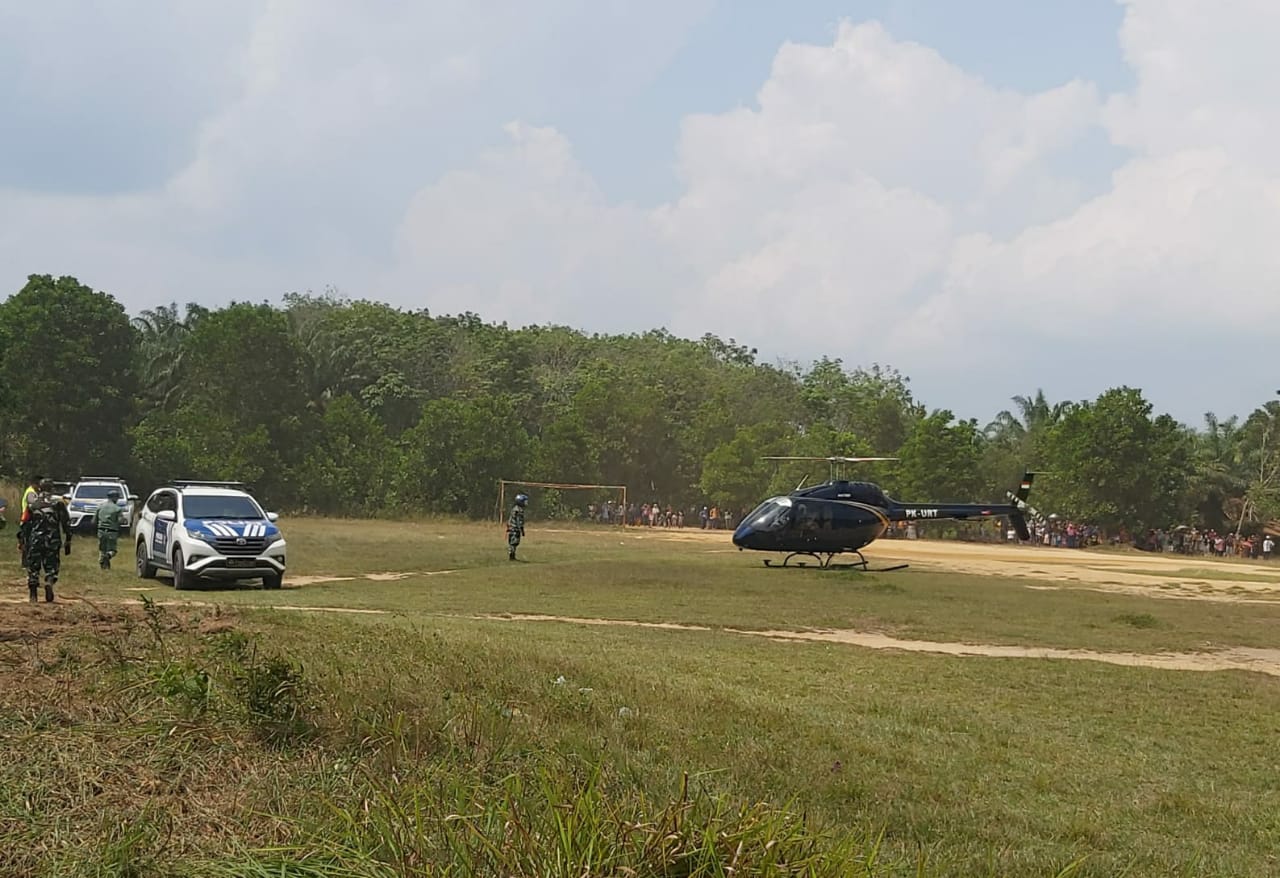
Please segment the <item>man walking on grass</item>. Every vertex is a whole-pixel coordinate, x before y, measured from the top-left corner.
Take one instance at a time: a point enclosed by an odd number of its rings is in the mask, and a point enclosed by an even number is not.
[[[97,508],[94,514],[99,543],[99,561],[101,569],[109,571],[111,559],[117,552],[118,540],[120,529],[121,510],[119,505],[120,495],[117,489],[108,490],[106,501]]]
[[[23,548],[23,562],[27,575],[30,602],[36,603],[41,571],[45,573],[44,592],[46,602],[54,602],[54,590],[60,570],[61,552],[70,555],[72,534],[68,511],[62,499],[54,495],[52,481],[46,479],[41,483],[39,491],[30,497],[20,530],[20,544]]]

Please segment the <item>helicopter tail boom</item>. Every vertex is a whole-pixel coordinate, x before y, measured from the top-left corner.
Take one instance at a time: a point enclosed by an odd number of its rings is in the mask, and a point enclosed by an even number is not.
[[[1033,473],[1026,473],[1017,491],[1008,493],[1012,504],[917,504],[895,503],[889,511],[889,519],[896,521],[961,520],[1008,517],[1020,539],[1025,541],[1031,538],[1025,515],[1026,501],[1031,489]]]

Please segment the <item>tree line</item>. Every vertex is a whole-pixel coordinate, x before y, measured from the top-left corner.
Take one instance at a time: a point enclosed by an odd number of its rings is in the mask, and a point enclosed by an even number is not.
[[[1037,509],[1112,529],[1134,530],[1183,523],[1228,532],[1280,517],[1280,403],[1268,401],[1243,420],[1206,415],[1203,425],[1187,426],[1157,412],[1135,387],[1111,387],[1092,400],[1048,402],[1041,391],[1022,397],[986,425],[925,406],[911,391],[909,379],[890,366],[850,367],[825,357],[810,365],[759,362],[755,349],[711,335],[685,340],[662,330],[623,335],[589,334],[564,326],[506,327],[470,314],[440,316],[327,294],[290,294],[278,305],[237,302],[218,309],[171,305],[130,315],[115,298],[70,278],[36,275],[0,305],[0,471],[21,479],[35,471],[69,479],[89,472],[120,473],[142,490],[176,477],[248,481],[273,509],[353,516],[436,514],[490,515],[498,479],[628,485],[633,497],[683,507],[711,503],[732,510],[748,509],[765,495],[828,477],[825,465],[766,461],[768,455],[886,455],[900,460],[859,468],[849,476],[879,481],[892,495],[917,500],[982,502],[1000,499],[1027,467],[1045,472],[1032,499]],[[586,498],[547,498],[565,514]]]

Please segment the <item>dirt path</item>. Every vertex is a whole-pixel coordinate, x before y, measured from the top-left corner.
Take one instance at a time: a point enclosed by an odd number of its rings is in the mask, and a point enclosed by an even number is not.
[[[1211,653],[1161,653],[1149,654],[1038,647],[1028,647],[899,639],[881,633],[834,629],[794,631],[723,628],[726,633],[769,638],[774,640],[839,643],[879,650],[896,650],[957,656],[1081,660],[1128,666],[1190,671],[1246,670],[1280,677],[1280,649],[1233,648]],[[555,622],[599,626],[620,626],[706,632],[716,630],[706,626],[525,614],[497,614],[465,617],[493,621]]]
[[[1051,583],[1053,587],[1131,594],[1157,598],[1259,603],[1280,602],[1280,565],[1192,556],[1177,556],[1129,551],[1066,550],[1035,546],[965,543],[952,541],[887,539],[876,542],[864,552],[873,567],[893,563],[907,563],[914,570],[1019,578]],[[666,542],[703,543],[709,553],[731,553],[746,558],[756,557],[755,553],[740,553],[731,545],[729,532],[692,529],[631,528],[625,531],[548,531],[556,533],[590,533],[648,544]]]
[[[427,614],[442,618],[508,622],[545,622],[593,626],[625,627],[694,632],[720,631],[741,636],[761,637],[777,641],[834,643],[872,649],[927,653],[959,657],[982,657],[1095,661],[1115,665],[1185,671],[1245,670],[1280,677],[1280,649],[1235,647],[1213,652],[1155,653],[1108,652],[1092,650],[901,639],[877,632],[846,629],[770,630],[723,628],[692,624],[531,614],[441,614]],[[45,614],[82,603],[80,598],[70,594],[51,607],[40,603],[24,611],[15,606],[0,613],[0,621],[9,623],[12,627],[0,624],[0,641],[23,631],[38,633]],[[370,608],[287,605],[239,605],[237,611],[267,610],[362,615],[393,615],[392,611]],[[164,600],[164,605],[209,608],[225,606],[217,603],[192,600]],[[26,600],[0,597],[0,604],[26,605]],[[120,604],[109,599],[93,603]]]
[[[944,570],[976,575],[991,575],[1042,581],[1058,587],[1139,595],[1152,598],[1206,600],[1228,602],[1280,602],[1280,566],[1195,557],[1139,553],[1119,553],[1024,546],[1009,546],[897,540],[876,542],[871,551],[879,558],[910,563],[913,569]]]

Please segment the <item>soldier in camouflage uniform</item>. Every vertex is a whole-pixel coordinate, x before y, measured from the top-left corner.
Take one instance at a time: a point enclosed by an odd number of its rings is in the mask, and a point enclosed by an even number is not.
[[[52,602],[60,568],[60,552],[70,554],[72,533],[66,504],[52,493],[52,483],[46,479],[40,486],[39,492],[29,497],[26,520],[22,523],[20,539],[23,550],[23,562],[27,572],[30,602],[36,602],[41,571],[45,573],[45,601]]]
[[[525,510],[528,500],[527,495],[520,494],[515,497],[515,502],[507,524],[507,533],[509,560],[516,561],[516,550],[524,534]]]
[[[112,488],[107,494],[106,502],[102,503],[95,511],[94,517],[98,536],[100,557],[99,561],[101,569],[106,570],[110,569],[111,558],[117,554],[118,540],[120,529],[121,509],[119,505],[120,492]]]

